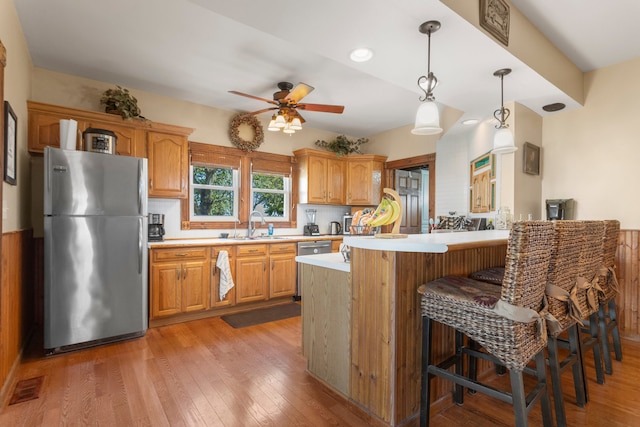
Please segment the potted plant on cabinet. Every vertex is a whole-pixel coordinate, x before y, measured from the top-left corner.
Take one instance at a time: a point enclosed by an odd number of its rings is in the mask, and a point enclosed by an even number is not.
[[[137,100],[134,96],[130,94],[129,90],[118,85],[114,88],[111,88],[104,91],[100,100],[101,105],[105,105],[105,112],[107,113],[120,115],[123,119],[136,118],[145,119],[140,115],[141,111],[137,104]]]
[[[360,146],[368,142],[368,138],[360,138],[354,141],[349,139],[344,135],[338,135],[333,141],[327,142],[323,140],[316,140],[314,144],[326,150],[334,152],[338,157],[344,155],[355,153],[361,154],[360,150]]]

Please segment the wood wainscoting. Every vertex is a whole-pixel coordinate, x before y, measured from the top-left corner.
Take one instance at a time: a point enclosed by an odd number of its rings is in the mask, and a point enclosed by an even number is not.
[[[25,347],[34,323],[34,279],[38,264],[34,262],[32,229],[5,233],[2,236],[2,272],[0,286],[0,379],[1,388],[0,397],[4,400],[14,367],[20,362],[21,351]]]
[[[619,240],[619,244],[616,256],[616,273],[620,287],[618,296],[616,298],[618,321],[621,336],[633,340],[640,341],[640,250],[639,246],[640,238],[640,230],[621,230]]]

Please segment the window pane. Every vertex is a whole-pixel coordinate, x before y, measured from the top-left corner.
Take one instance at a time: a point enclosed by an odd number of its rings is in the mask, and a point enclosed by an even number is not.
[[[281,193],[280,194],[268,193],[254,191],[253,196],[253,210],[258,210],[264,213],[265,216],[272,217],[284,217],[284,211],[285,195]]]
[[[233,216],[234,200],[234,195],[233,191],[213,190],[195,188],[193,197],[194,203],[194,214],[200,216]]]
[[[252,178],[252,185],[254,189],[263,189],[284,190],[284,175],[273,175],[253,173]]]
[[[226,168],[205,167],[201,166],[193,166],[193,182],[194,184],[222,186],[231,187],[233,182],[233,170]]]

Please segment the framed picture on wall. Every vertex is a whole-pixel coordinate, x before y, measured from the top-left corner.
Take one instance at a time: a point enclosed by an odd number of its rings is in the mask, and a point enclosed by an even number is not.
[[[539,175],[540,171],[540,147],[530,143],[525,142],[523,152],[523,169],[524,173],[532,175]]]
[[[16,155],[17,139],[17,118],[8,101],[4,101],[5,120],[4,139],[4,181],[12,185],[16,185],[17,153]]]

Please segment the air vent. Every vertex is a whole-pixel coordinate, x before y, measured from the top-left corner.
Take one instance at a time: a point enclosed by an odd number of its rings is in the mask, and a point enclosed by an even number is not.
[[[565,108],[567,106],[563,103],[554,103],[543,106],[542,109],[547,112],[554,112],[559,111]]]

